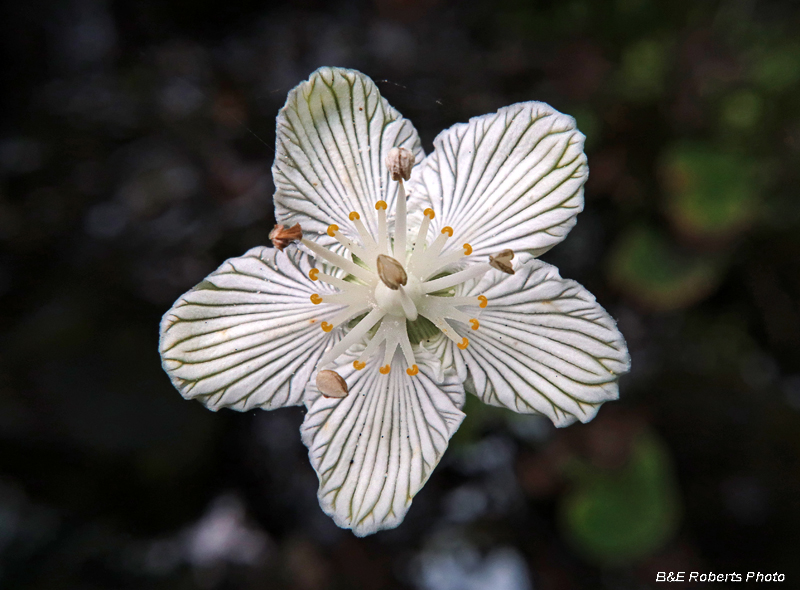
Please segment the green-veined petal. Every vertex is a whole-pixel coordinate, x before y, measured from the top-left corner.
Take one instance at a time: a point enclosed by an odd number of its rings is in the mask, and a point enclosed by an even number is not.
[[[565,426],[577,420],[587,422],[594,417],[602,403],[618,398],[618,376],[629,371],[630,361],[626,344],[613,319],[596,301],[593,295],[575,281],[562,279],[556,268],[534,258],[516,268],[514,276],[491,273],[464,291],[463,295],[486,295],[489,305],[483,310],[476,307],[474,311],[480,322],[478,331],[454,323],[457,331],[469,339],[469,346],[463,351],[451,344],[460,378],[469,377],[468,390],[472,389],[484,402],[524,413],[540,413],[546,415],[558,426]]]
[[[308,276],[312,261],[307,255],[293,248],[281,252],[271,248],[252,248],[243,256],[228,260],[196,287],[179,298],[162,319],[160,346],[163,366],[175,386],[185,398],[196,398],[212,410],[228,407],[243,411],[258,407],[270,409],[301,404],[305,388],[316,363],[328,345],[338,340],[341,331],[323,332],[320,327],[321,322],[332,317],[342,307],[329,305],[314,305],[310,299],[311,294],[333,292],[319,281],[313,283]]]
[[[392,147],[403,147],[413,152],[419,162],[424,156],[416,129],[381,97],[377,87],[370,78],[354,70],[325,67],[317,70],[305,81],[291,91],[277,118],[276,156],[273,171],[277,191],[275,195],[276,219],[286,225],[300,223],[307,235],[324,245],[335,244],[335,240],[325,233],[330,224],[336,224],[347,236],[356,237],[348,214],[356,211],[373,236],[377,231],[376,201],[383,200],[388,204],[388,211],[392,212],[399,183],[391,181],[385,162],[386,155]]]
[[[465,242],[471,244],[474,255],[489,255],[507,248],[539,255],[561,241],[575,224],[577,214],[583,209],[583,186],[589,174],[583,149],[584,137],[576,128],[574,119],[541,102],[524,102],[502,108],[495,113],[473,118],[467,123],[458,124],[442,132],[434,141],[435,149],[413,173],[409,187],[411,195],[409,210],[419,211],[430,205],[438,216],[431,225],[434,236],[445,226],[451,226],[455,233],[445,249],[460,249]]]
[[[349,395],[340,399],[322,397],[311,382],[306,403],[308,411],[301,430],[303,441],[309,449],[310,459],[320,481],[318,496],[323,509],[340,527],[352,529],[357,536],[364,536],[382,529],[393,528],[401,523],[414,497],[430,476],[464,417],[460,409],[464,401],[464,388],[452,370],[442,384],[435,383],[433,371],[425,360],[424,351],[418,350],[419,374],[408,376],[401,354],[396,354],[389,375],[379,373],[380,355],[373,356],[362,371],[356,371],[351,364],[358,355],[345,357],[337,371],[349,384]]]

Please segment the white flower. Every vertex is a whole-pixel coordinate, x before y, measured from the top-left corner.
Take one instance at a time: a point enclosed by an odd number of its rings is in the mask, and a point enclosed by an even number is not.
[[[383,99],[371,79],[351,69],[320,68],[291,92],[277,119],[277,146],[274,166],[276,217],[282,227],[272,235],[278,249],[259,247],[230,260],[178,300],[162,319],[160,347],[164,368],[183,397],[198,399],[211,409],[268,409],[303,404],[309,409],[300,432],[320,481],[319,498],[324,511],[360,537],[399,524],[462,421],[466,388],[487,403],[525,413],[544,413],[558,426],[592,420],[602,402],[618,398],[617,377],[629,369],[628,349],[613,320],[580,284],[560,278],[557,269],[534,258],[564,239],[583,207],[583,186],[588,174],[582,136],[572,119],[539,102],[518,103],[445,130],[434,140],[435,150],[425,158],[415,128]],[[407,188],[402,181],[415,161]]]

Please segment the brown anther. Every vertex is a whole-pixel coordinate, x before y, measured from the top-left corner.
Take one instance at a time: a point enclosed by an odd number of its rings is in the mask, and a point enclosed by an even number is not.
[[[401,264],[395,259],[386,255],[381,254],[377,256],[377,269],[378,275],[383,283],[391,290],[397,290],[402,286],[407,285],[407,275]]]
[[[511,249],[506,249],[493,256],[489,256],[489,262],[491,266],[507,274],[511,275],[516,274],[511,264],[511,260],[514,258],[514,253]]]
[[[281,251],[290,244],[299,240],[302,239],[302,229],[299,223],[289,228],[283,225],[276,225],[271,231],[268,236],[275,248]]]
[[[316,379],[316,385],[321,394],[327,398],[343,398],[347,396],[349,391],[346,381],[337,372],[330,370],[322,370],[318,372]]]
[[[409,180],[411,172],[415,162],[415,156],[410,150],[400,147],[393,147],[388,152],[385,163],[391,175],[392,180],[396,181],[403,180]]]

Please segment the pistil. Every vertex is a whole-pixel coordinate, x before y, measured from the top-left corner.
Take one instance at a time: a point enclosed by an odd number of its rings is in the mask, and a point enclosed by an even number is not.
[[[377,272],[380,279],[390,290],[397,290],[406,285],[408,278],[407,274],[400,263],[396,259],[386,255],[379,254],[376,261]]]

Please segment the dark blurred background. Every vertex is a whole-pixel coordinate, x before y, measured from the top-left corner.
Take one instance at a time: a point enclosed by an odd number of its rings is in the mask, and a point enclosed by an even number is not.
[[[800,201],[800,9],[789,0],[550,0],[411,0],[258,2],[61,0],[29,0],[0,7],[0,323],[0,587],[12,589],[354,589],[487,590],[634,589],[655,587],[657,571],[783,573],[789,587],[800,587]],[[303,409],[214,414],[178,395],[159,366],[158,321],[174,300],[227,258],[264,243],[274,222],[271,198],[275,117],[289,90],[322,64],[355,67],[375,79],[385,97],[417,126],[427,152],[440,129],[517,101],[542,100],[575,117],[586,136],[590,170],[585,209],[567,240],[543,257],[589,288],[618,321],[631,349],[633,369],[621,382],[621,401],[605,405],[594,422],[557,431],[544,419],[514,415],[468,399],[466,420],[400,528],[361,540],[335,526],[316,504],[316,479],[298,435]]]

